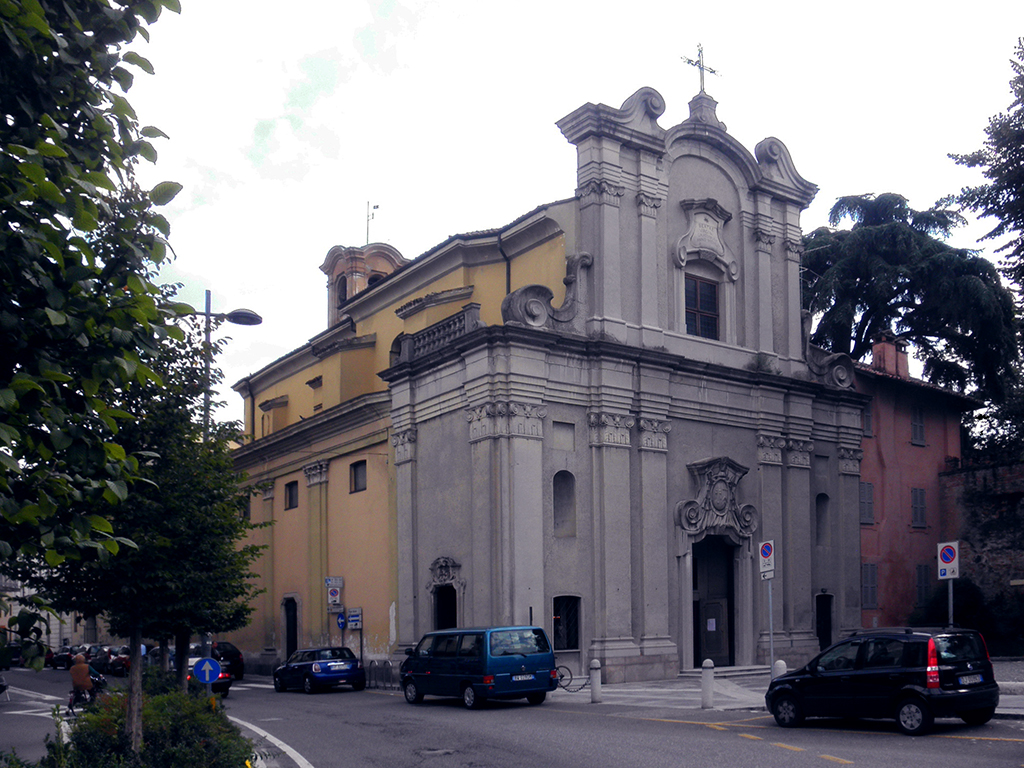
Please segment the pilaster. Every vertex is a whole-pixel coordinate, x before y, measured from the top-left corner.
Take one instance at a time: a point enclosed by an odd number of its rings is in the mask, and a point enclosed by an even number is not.
[[[325,580],[328,575],[328,481],[329,461],[321,460],[304,466],[303,471],[306,479],[308,512],[309,516],[307,569],[309,590],[307,600],[307,628],[311,642],[329,642],[331,630],[328,620],[325,586]]]

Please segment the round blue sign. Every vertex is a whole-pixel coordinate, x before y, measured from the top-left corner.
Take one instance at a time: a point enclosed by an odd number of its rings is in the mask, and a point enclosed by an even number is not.
[[[945,546],[940,552],[940,558],[944,563],[949,564],[955,560],[956,556],[956,552],[954,548],[950,546]]]
[[[193,674],[200,683],[209,684],[215,682],[219,677],[221,673],[221,664],[216,660],[208,657],[197,660],[193,667]]]
[[[767,542],[762,545],[761,550],[760,550],[762,558],[768,559],[767,558],[771,557],[773,550],[771,543]]]

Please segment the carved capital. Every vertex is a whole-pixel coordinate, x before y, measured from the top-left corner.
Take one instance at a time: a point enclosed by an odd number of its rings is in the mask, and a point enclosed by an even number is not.
[[[672,428],[671,422],[648,418],[640,418],[638,422],[640,434],[640,450],[647,450],[663,452],[667,452],[667,434]]]
[[[663,200],[660,198],[643,192],[639,192],[636,197],[639,214],[646,217],[655,218],[657,214],[657,209],[661,207]]]
[[[781,465],[783,457],[782,451],[786,446],[786,438],[776,435],[759,434],[757,437],[758,457],[759,464],[772,464]]]
[[[631,444],[631,430],[636,422],[632,416],[602,412],[589,412],[588,417],[588,424],[590,428],[590,442],[593,447],[623,447],[628,448]]]
[[[546,407],[541,404],[535,404],[506,401],[491,401],[466,409],[465,414],[470,426],[470,441],[498,437],[524,437],[538,439],[543,438],[543,420],[547,414]]]
[[[411,428],[400,432],[394,433],[391,438],[391,443],[395,450],[395,457],[396,465],[403,464],[415,460],[416,456],[416,443],[418,434],[416,428]]]
[[[786,441],[787,465],[793,467],[809,468],[811,463],[810,457],[813,450],[813,442],[800,440],[790,439]]]
[[[774,234],[762,229],[755,229],[753,232],[754,239],[758,250],[768,252],[774,244],[776,239]]]
[[[790,257],[796,260],[800,260],[804,251],[804,245],[800,240],[787,239],[784,242],[784,246],[787,253]]]
[[[584,183],[577,191],[577,196],[581,201],[581,207],[597,204],[603,204],[618,207],[620,203],[620,198],[624,196],[625,190],[624,186],[617,185],[606,179],[593,179]]]
[[[860,466],[863,455],[863,451],[859,449],[840,447],[838,450],[839,470],[841,474],[854,475],[860,475]]]
[[[275,493],[274,486],[271,484],[263,488],[262,496],[264,501],[272,501],[275,497]]]
[[[302,467],[305,475],[307,487],[328,483],[328,474],[329,462],[325,460],[321,460]]]

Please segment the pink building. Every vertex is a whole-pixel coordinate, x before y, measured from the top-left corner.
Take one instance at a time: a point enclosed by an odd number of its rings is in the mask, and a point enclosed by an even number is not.
[[[856,366],[856,391],[873,397],[864,411],[859,511],[861,528],[861,588],[862,626],[905,626],[913,609],[927,601],[938,582],[936,559],[938,542],[956,538],[956,521],[944,519],[939,474],[959,466],[961,454],[961,415],[980,406],[979,402],[910,377],[906,342],[887,337],[874,345],[871,365]]]

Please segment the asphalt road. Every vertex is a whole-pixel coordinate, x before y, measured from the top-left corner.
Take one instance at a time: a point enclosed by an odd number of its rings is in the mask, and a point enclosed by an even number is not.
[[[1024,720],[998,720],[973,729],[955,720],[941,721],[933,734],[916,739],[901,735],[890,721],[814,721],[801,729],[779,729],[764,711],[705,711],[676,708],[658,709],[590,703],[577,697],[554,695],[540,707],[519,703],[490,703],[481,711],[466,711],[457,700],[429,699],[413,707],[397,692],[339,690],[312,695],[274,692],[267,678],[249,678],[235,685],[224,704],[228,714],[252,734],[267,733],[272,739],[259,739],[257,747],[270,768],[325,768],[355,766],[374,768],[476,768],[520,766],[608,768],[626,766],[689,768],[743,765],[786,768],[845,765],[911,768],[1024,767]],[[63,704],[68,686],[67,672],[10,670],[6,675],[12,687],[12,702],[0,695],[0,751],[15,747],[22,758],[37,759],[42,753],[42,737],[54,729],[47,712],[54,703]]]

